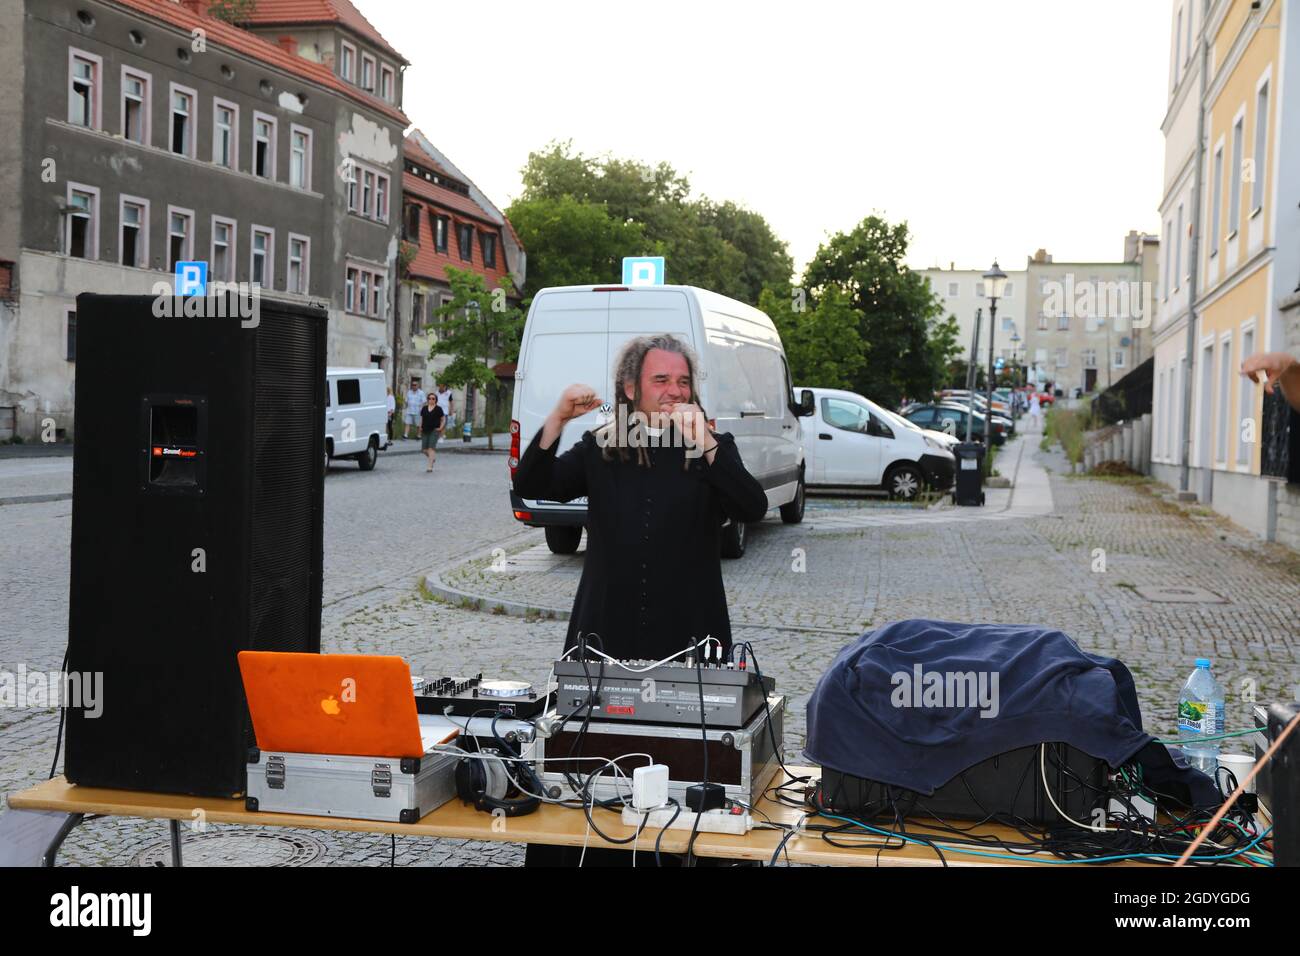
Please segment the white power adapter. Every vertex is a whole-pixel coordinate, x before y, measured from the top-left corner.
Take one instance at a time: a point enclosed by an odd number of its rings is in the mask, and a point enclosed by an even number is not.
[[[669,768],[662,763],[634,768],[633,774],[632,795],[632,804],[635,809],[643,812],[653,810],[667,805],[669,796]]]

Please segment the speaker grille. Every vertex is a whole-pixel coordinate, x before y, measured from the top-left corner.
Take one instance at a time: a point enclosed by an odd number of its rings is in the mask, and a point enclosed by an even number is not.
[[[251,567],[251,648],[272,651],[301,651],[318,649],[309,623],[312,619],[314,525],[311,511],[317,502],[315,490],[322,466],[324,425],[316,398],[323,384],[317,381],[322,360],[319,321],[294,315],[264,316],[258,329],[253,424],[254,460],[252,496],[253,545]]]

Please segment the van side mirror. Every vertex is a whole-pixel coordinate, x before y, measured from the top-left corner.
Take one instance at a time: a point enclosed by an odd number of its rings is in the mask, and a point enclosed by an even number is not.
[[[801,391],[799,403],[790,405],[792,412],[798,417],[809,417],[813,415],[815,411],[815,399],[814,394],[810,389],[805,389]]]

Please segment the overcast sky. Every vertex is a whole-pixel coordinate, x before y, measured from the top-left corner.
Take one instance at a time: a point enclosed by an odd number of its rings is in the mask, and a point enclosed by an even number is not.
[[[1118,260],[1129,228],[1158,233],[1171,10],[1168,0],[929,0],[801,0],[797,2],[516,0],[451,4],[387,0],[354,0],[382,33],[413,63],[406,73],[405,110],[415,124],[503,209],[519,193],[526,154],[556,139],[570,139],[583,153],[669,163],[688,176],[695,193],[748,206],[767,218],[801,268],[829,233],[849,229],[872,211],[909,223],[913,234],[909,264],[985,268],[996,256],[1004,268],[1023,268],[1026,256],[1042,245],[1059,261]]]

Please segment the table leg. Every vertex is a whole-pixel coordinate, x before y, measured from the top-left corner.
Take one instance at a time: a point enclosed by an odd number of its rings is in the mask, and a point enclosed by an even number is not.
[[[84,815],[80,813],[73,813],[68,815],[48,847],[42,859],[42,867],[54,867],[58,851],[68,834],[83,821]]]
[[[181,828],[181,821],[173,819],[169,821],[172,853],[172,866],[177,868],[182,867]]]

